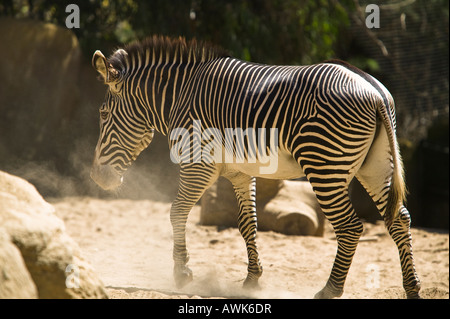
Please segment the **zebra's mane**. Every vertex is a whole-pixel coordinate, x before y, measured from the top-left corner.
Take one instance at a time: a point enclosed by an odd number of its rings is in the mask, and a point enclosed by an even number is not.
[[[133,59],[136,61],[139,56],[145,62],[147,55],[151,64],[152,61],[165,63],[176,60],[184,63],[191,62],[205,62],[220,57],[226,57],[230,56],[226,50],[208,43],[194,39],[187,41],[182,37],[176,38],[172,38],[165,36],[152,36],[140,41],[136,41],[116,50],[108,59],[108,62],[117,70],[122,72],[126,71],[127,66],[130,66]]]

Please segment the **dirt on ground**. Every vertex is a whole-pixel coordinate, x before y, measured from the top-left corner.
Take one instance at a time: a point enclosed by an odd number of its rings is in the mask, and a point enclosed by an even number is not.
[[[111,298],[283,298],[311,298],[325,285],[331,269],[337,246],[333,230],[326,222],[324,237],[302,236],[290,236],[270,231],[258,231],[257,242],[263,267],[259,290],[246,290],[241,287],[246,276],[247,266],[246,248],[237,228],[224,228],[199,225],[200,207],[195,206],[189,217],[187,227],[187,244],[190,255],[189,266],[194,274],[194,280],[182,289],[176,288],[172,275],[173,268],[172,255],[172,229],[169,218],[170,203],[147,200],[127,200],[121,199],[107,200],[88,197],[72,197],[47,199],[55,206],[57,215],[64,220],[67,231],[78,243],[85,257],[93,266],[106,287]],[[345,286],[342,298],[355,299],[378,298],[404,298],[398,251],[382,222],[365,224],[365,230],[357,249]],[[449,231],[412,228],[413,246],[417,271],[422,283],[421,297],[437,299],[449,298]]]

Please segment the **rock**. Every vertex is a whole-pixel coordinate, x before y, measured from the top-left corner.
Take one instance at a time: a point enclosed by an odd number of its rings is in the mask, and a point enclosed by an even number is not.
[[[90,170],[93,157],[93,149],[99,133],[99,108],[104,101],[106,88],[102,81],[97,80],[98,73],[92,68],[91,59],[93,51],[87,55],[82,54],[80,45],[74,32],[70,29],[32,19],[17,19],[6,17],[0,17],[0,43],[4,43],[0,51],[0,61],[8,61],[0,64],[0,167],[31,182],[43,196],[58,197],[79,195],[100,196],[111,196],[95,184],[90,177]],[[126,174],[120,197],[136,199],[149,198],[156,200],[171,200],[177,195],[179,166],[171,162],[167,140],[162,134],[156,134],[148,150],[142,153]]]
[[[324,217],[315,196],[309,183],[305,182],[273,180],[258,178],[256,180],[256,196],[258,220],[258,230],[271,230],[290,235],[306,235],[323,236],[323,225]],[[231,183],[224,178],[220,178],[202,197],[201,206],[200,224],[205,225],[216,225],[224,227],[237,227],[238,206]]]
[[[83,56],[77,37],[70,29],[32,19],[19,19],[0,17],[0,43],[4,43],[0,52],[0,60],[8,63],[0,63],[0,77],[2,81],[0,87],[0,161],[0,167],[31,182],[45,196],[65,196],[73,194],[75,190],[82,192],[97,189],[90,183],[89,172],[92,156],[92,141],[98,137],[98,109],[103,101],[105,92],[104,84],[97,80],[95,70],[91,67],[90,57]],[[75,182],[66,175],[76,178],[81,177]]]
[[[10,237],[3,228],[0,228],[0,299],[11,298],[25,299],[38,297],[37,289],[26,267],[19,250],[11,241]]]
[[[42,298],[108,298],[102,283],[86,260],[82,257],[79,247],[66,233],[63,221],[54,214],[54,208],[42,198],[33,185],[22,179],[0,171],[0,224],[20,253],[23,262],[37,290],[37,297]],[[9,250],[1,250],[5,254],[0,259],[6,261],[7,255],[15,254],[7,244],[2,244]],[[1,273],[8,273],[13,266],[9,262],[2,265]],[[14,287],[13,283],[8,280],[8,285]],[[31,292],[28,297],[34,297]],[[13,263],[19,263],[16,259]],[[9,297],[14,297],[14,293]]]
[[[206,190],[201,200],[201,211],[199,224],[204,225],[216,225],[226,227],[237,227],[238,206],[236,197],[231,184],[227,179],[220,177],[210,188]]]
[[[271,230],[290,235],[298,235],[323,236],[323,227],[324,217],[311,186],[308,182],[290,181],[284,181],[276,196],[265,205],[263,214],[258,216],[259,230]]]
[[[0,88],[0,109],[2,113],[0,132],[6,136],[15,137],[11,140],[3,139],[5,146],[17,156],[23,156],[22,159],[35,159],[44,154],[57,154],[59,148],[68,149],[63,143],[70,142],[68,135],[60,132],[69,133],[69,125],[75,118],[80,102],[77,83],[82,56],[76,36],[68,29],[34,20],[2,18],[0,22],[0,27],[3,31],[0,36],[0,42],[9,44],[0,53],[0,59],[7,62],[0,65],[0,76],[5,77],[5,81]],[[20,121],[28,125],[19,125]],[[27,150],[21,149],[25,144]],[[54,143],[47,143],[50,139]]]

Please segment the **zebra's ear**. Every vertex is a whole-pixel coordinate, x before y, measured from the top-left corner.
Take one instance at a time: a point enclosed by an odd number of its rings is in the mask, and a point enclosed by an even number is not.
[[[92,64],[94,68],[98,72],[99,72],[103,79],[105,83],[109,82],[110,80],[110,73],[108,69],[108,65],[107,61],[105,57],[102,53],[101,51],[97,50],[94,54],[92,60]]]

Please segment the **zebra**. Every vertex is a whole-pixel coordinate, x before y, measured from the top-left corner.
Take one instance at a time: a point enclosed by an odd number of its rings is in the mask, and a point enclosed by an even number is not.
[[[305,177],[310,183],[322,210],[334,229],[337,240],[337,250],[331,273],[324,287],[316,294],[314,298],[332,298],[342,296],[345,282],[363,227],[352,206],[348,191],[349,182],[356,177],[373,200],[384,220],[388,232],[398,247],[404,287],[407,298],[419,298],[420,282],[415,269],[410,229],[411,217],[405,206],[406,191],[402,161],[397,140],[394,101],[388,90],[375,78],[355,67],[340,60],[332,60],[312,65],[298,66],[284,66],[257,64],[232,57],[227,51],[206,42],[161,36],[154,36],[117,48],[108,59],[97,49],[91,63],[107,86],[105,101],[100,108],[100,135],[96,146],[91,173],[92,179],[104,189],[114,189],[122,183],[123,173],[152,141],[155,131],[167,136],[170,151],[179,143],[187,147],[172,152],[179,157],[180,171],[179,189],[170,209],[170,219],[173,230],[173,275],[177,287],[182,287],[193,280],[193,273],[188,266],[189,256],[186,245],[186,223],[190,210],[220,175],[231,181],[239,204],[238,228],[246,244],[248,260],[247,275],[243,285],[249,288],[259,287],[258,280],[263,271],[256,243],[257,218],[255,200],[255,177],[278,179],[292,179]],[[250,155],[254,154],[255,136],[245,135],[240,146],[225,144],[225,130],[229,129],[274,128],[276,134],[261,144],[259,155],[269,155],[269,145],[276,141],[277,169],[266,174],[261,173],[262,163],[259,159],[250,162]],[[196,131],[196,126],[204,131],[211,127],[221,134],[220,149],[233,154],[235,161],[224,161],[208,152],[199,153],[207,143],[212,143],[213,137],[202,139]],[[173,132],[180,128],[189,133],[187,141],[184,135],[174,136]],[[209,160],[192,160],[200,154],[210,154]],[[243,151],[244,161],[237,161],[238,148]]]

